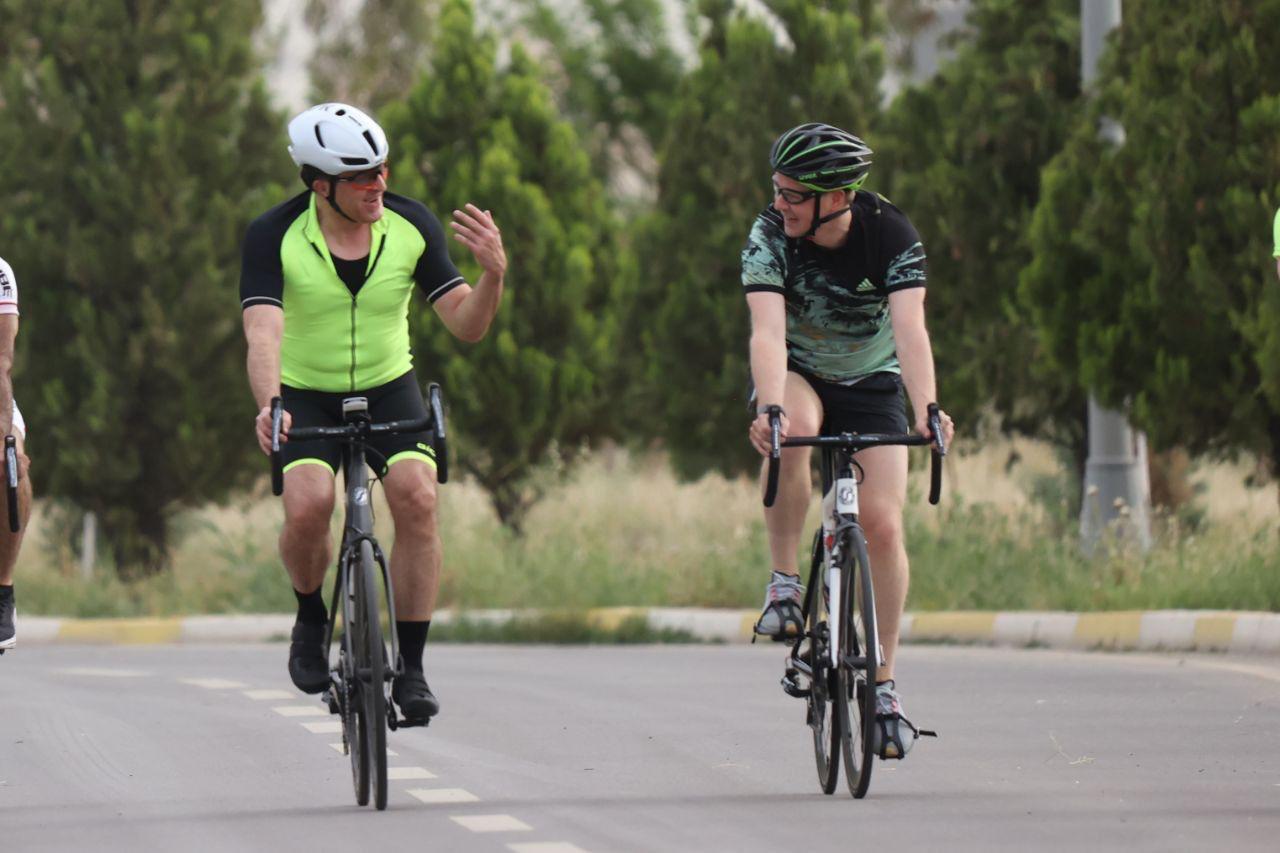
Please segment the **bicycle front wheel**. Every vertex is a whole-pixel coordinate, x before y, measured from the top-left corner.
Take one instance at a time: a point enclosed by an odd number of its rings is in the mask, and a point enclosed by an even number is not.
[[[387,721],[385,666],[386,656],[381,627],[378,582],[379,567],[374,556],[372,545],[366,539],[360,546],[356,583],[357,610],[361,615],[361,624],[355,632],[363,636],[363,652],[358,661],[361,702],[364,718],[364,734],[368,759],[368,769],[376,809],[386,809],[388,796],[386,743]]]
[[[878,657],[878,646],[873,585],[864,537],[857,528],[846,534],[842,551],[845,611],[840,640],[841,660],[836,679],[846,712],[846,736],[841,743],[847,786],[854,798],[863,798],[868,791],[874,759],[873,734],[876,724],[876,698],[875,681]]]
[[[806,635],[811,673],[807,712],[809,725],[812,730],[815,761],[820,786],[825,794],[832,794],[836,786],[839,769],[838,745],[841,739],[841,720],[838,707],[832,701],[838,696],[832,671],[828,664],[830,639],[829,634],[828,601],[823,589],[821,535],[821,527],[815,537],[811,575],[806,610]]]

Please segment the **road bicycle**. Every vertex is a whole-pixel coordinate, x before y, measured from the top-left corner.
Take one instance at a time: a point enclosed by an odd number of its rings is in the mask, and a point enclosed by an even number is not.
[[[780,442],[780,406],[767,406],[772,431],[764,504],[771,507],[776,496],[782,447],[816,446],[822,448],[822,521],[814,536],[807,592],[802,608],[804,629],[792,644],[781,686],[790,695],[807,700],[807,725],[812,729],[816,766],[823,793],[834,793],[842,758],[848,787],[854,798],[863,798],[868,791],[874,758],[873,733],[877,724],[875,676],[884,659],[877,631],[872,574],[864,534],[858,518],[858,490],[863,471],[853,454],[870,447],[893,445],[932,445],[930,503],[937,505],[941,491],[941,461],[946,452],[937,405],[930,404],[927,417],[934,438],[912,434],[843,434],[794,437]],[[914,735],[937,736],[934,732],[916,729]]]
[[[394,678],[404,673],[395,628],[396,621],[392,581],[384,555],[375,538],[370,489],[373,479],[366,458],[372,436],[428,431],[437,466],[437,481],[442,484],[448,480],[446,433],[442,392],[438,384],[431,383],[427,390],[428,413],[424,418],[372,423],[366,397],[353,396],[343,401],[343,424],[336,426],[290,428],[288,440],[338,439],[343,445],[343,468],[346,493],[343,532],[324,643],[326,650],[331,649],[339,614],[343,623],[337,659],[330,670],[330,685],[322,697],[341,719],[344,751],[350,756],[357,805],[368,805],[371,789],[377,810],[387,808],[386,730],[425,725],[429,722],[398,718],[390,693]],[[283,494],[284,482],[280,441],[282,402],[278,396],[271,401],[272,430],[271,443],[272,488],[275,495]],[[381,604],[385,604],[386,621],[382,619]]]

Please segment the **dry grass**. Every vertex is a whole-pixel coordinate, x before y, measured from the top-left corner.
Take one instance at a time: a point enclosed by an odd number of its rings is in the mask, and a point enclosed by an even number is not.
[[[923,463],[913,468],[908,527],[913,566],[912,607],[933,609],[967,607],[1092,609],[1128,606],[1219,606],[1280,610],[1275,488],[1246,487],[1251,465],[1203,462],[1192,468],[1198,494],[1196,511],[1158,522],[1159,545],[1148,556],[1117,552],[1086,562],[1075,551],[1073,523],[1077,509],[1053,453],[1045,446],[1023,441],[1001,441],[953,454],[947,464],[944,507],[935,511],[922,501],[927,477]],[[755,606],[768,568],[757,487],[751,480],[709,476],[693,483],[678,483],[660,456],[633,457],[616,450],[597,453],[551,490],[530,513],[524,538],[515,537],[497,523],[485,493],[472,483],[452,483],[443,490],[442,519],[447,554],[440,604],[465,607],[645,605]],[[88,615],[290,611],[294,601],[274,549],[281,516],[278,502],[261,491],[222,507],[210,507],[182,518],[173,572],[147,582],[124,586],[103,569],[88,583],[79,580],[76,561],[65,543],[58,543],[38,506],[16,571],[24,612]],[[389,514],[376,494],[380,534],[391,544]]]

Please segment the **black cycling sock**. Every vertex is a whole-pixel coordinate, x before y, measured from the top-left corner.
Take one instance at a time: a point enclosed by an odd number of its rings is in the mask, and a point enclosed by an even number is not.
[[[302,624],[315,625],[325,625],[328,621],[328,613],[323,599],[322,588],[318,588],[310,593],[302,593],[294,589],[295,596],[298,602],[298,608],[297,621]]]
[[[422,671],[423,667],[422,661],[424,649],[430,626],[430,620],[420,621],[405,621],[397,620],[396,627],[401,656],[407,669]]]
[[[0,599],[9,598],[13,597],[13,591],[14,587],[13,584],[0,584]]]

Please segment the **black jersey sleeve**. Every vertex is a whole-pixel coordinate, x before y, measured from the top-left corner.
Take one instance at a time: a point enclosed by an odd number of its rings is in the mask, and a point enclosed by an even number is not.
[[[927,259],[920,236],[908,218],[892,204],[882,203],[883,211],[880,233],[880,255],[885,265],[883,281],[886,292],[927,286]]]
[[[787,273],[785,259],[786,240],[780,215],[771,207],[760,214],[754,222],[741,256],[742,274],[742,284],[745,293],[764,291],[769,292],[785,293]]]
[[[436,215],[421,203],[408,198],[387,193],[383,196],[385,204],[413,224],[421,234],[426,244],[413,272],[414,279],[429,301],[433,303],[452,290],[466,282],[449,255],[444,229]]]
[[[283,270],[281,256],[281,245],[291,224],[306,210],[309,200],[305,192],[264,213],[249,225],[243,242],[240,288],[242,309],[257,305],[272,305],[283,307]]]

